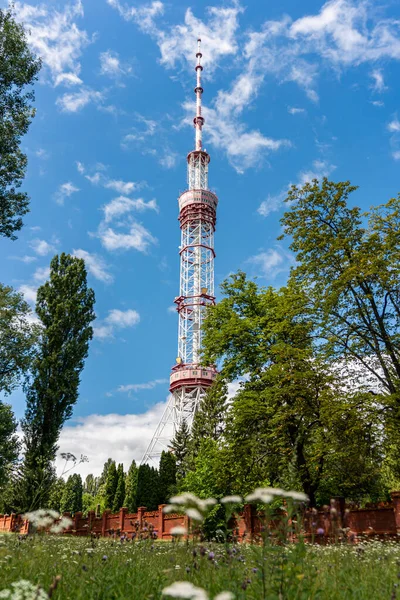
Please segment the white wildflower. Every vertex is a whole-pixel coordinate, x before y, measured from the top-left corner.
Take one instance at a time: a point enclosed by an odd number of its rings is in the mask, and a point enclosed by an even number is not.
[[[237,495],[230,495],[232,496],[227,496],[221,499],[220,502],[223,504],[232,504],[241,503],[243,502],[243,498],[241,496]]]
[[[189,600],[208,600],[208,596],[205,590],[201,588],[194,586],[191,582],[184,581],[180,582],[175,582],[162,590],[162,595],[167,596],[174,598],[179,598]]]
[[[46,592],[36,585],[27,580],[20,580],[11,584],[12,590],[7,589],[0,592],[0,598],[7,598],[10,600],[48,600],[49,596]]]
[[[175,496],[170,499],[170,504],[182,505],[191,504],[197,504],[198,499],[195,495],[188,492],[184,492],[184,493],[178,496]]]
[[[301,501],[305,501],[303,502],[309,501],[309,498],[305,493],[293,491],[288,491],[287,493],[286,491],[286,496],[294,500]]]
[[[166,514],[175,512],[179,510],[179,507],[175,505],[171,504],[164,506],[163,511]]]
[[[187,530],[185,527],[181,526],[176,526],[171,529],[170,534],[176,536],[185,535],[187,534]]]
[[[203,516],[199,511],[198,509],[194,508],[187,508],[186,511],[187,516],[191,519],[199,522],[203,521]]]
[[[208,508],[217,504],[217,500],[213,498],[209,498],[204,500],[198,499],[197,498],[197,503],[200,510],[204,511],[208,509]]]
[[[266,504],[270,503],[273,499],[273,496],[266,490],[269,488],[257,488],[253,493],[246,496],[245,500],[248,502],[257,502]]]
[[[52,533],[62,533],[71,527],[73,523],[73,521],[67,517],[62,517],[59,521],[58,523],[54,523],[50,529],[51,534]]]
[[[216,596],[215,596],[214,600],[234,600],[235,597],[233,593],[229,591],[225,591],[220,593]]]

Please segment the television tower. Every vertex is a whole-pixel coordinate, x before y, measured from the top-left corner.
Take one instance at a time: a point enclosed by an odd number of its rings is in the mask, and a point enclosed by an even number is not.
[[[201,83],[202,65],[201,40],[198,39],[196,72],[197,80],[195,89],[196,99],[196,114],[194,118],[195,138],[195,148],[187,156],[187,169],[188,189],[179,196],[179,219],[181,232],[180,259],[180,293],[175,299],[178,315],[178,350],[176,363],[172,368],[170,379],[170,396],[167,406],[150,444],[143,458],[142,463],[153,461],[157,463],[162,451],[168,449],[169,442],[184,420],[191,429],[194,415],[202,398],[216,377],[216,369],[212,367],[203,367],[199,364],[202,341],[202,326],[206,307],[215,304],[214,287],[214,237],[218,199],[208,186],[208,166],[211,158],[202,145],[202,130],[204,123],[202,112],[202,99],[203,89]]]

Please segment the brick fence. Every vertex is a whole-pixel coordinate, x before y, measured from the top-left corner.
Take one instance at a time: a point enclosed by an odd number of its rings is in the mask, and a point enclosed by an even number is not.
[[[316,537],[322,539],[335,537],[344,527],[349,537],[354,540],[359,536],[388,536],[392,537],[400,535],[400,492],[391,492],[391,502],[368,505],[364,508],[356,508],[352,506],[345,506],[343,499],[339,498],[332,499],[331,506],[316,511],[308,510],[304,511],[304,534],[308,539]],[[156,511],[147,511],[145,507],[139,507],[137,513],[129,514],[127,508],[122,508],[116,515],[107,510],[100,516],[96,516],[94,511],[90,511],[85,518],[80,512],[73,514],[65,513],[73,522],[67,534],[82,536],[93,535],[107,537],[125,534],[129,537],[151,531],[159,539],[171,539],[171,529],[177,526],[188,527],[188,517],[180,514],[164,514],[163,509],[164,505],[160,505]],[[254,506],[246,504],[242,513],[238,514],[232,519],[231,526],[236,533],[239,540],[252,539],[260,533],[262,522]],[[0,515],[0,532],[18,532],[25,535],[29,530],[29,523],[23,520],[21,515]]]

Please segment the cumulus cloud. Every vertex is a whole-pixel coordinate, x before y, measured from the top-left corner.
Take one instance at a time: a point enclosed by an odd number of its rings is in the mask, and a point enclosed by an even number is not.
[[[288,113],[293,115],[298,114],[303,114],[307,111],[303,108],[295,107],[288,106]]]
[[[50,268],[46,266],[47,267],[40,267],[36,269],[33,275],[33,279],[37,282],[39,283],[43,283],[49,278],[50,272]]]
[[[123,311],[119,309],[111,309],[107,317],[93,328],[95,338],[103,341],[114,337],[115,330],[123,329],[137,325],[140,321],[140,315],[136,310],[130,309]]]
[[[109,251],[134,249],[145,253],[151,244],[156,244],[156,239],[152,235],[142,224],[135,221],[131,221],[127,232],[118,231],[111,227],[107,227],[104,223],[100,224],[97,235],[100,239],[103,246]]]
[[[394,151],[392,154],[393,158],[396,160],[400,160],[400,151]]]
[[[132,129],[130,133],[126,134],[123,138],[121,144],[122,148],[127,148],[133,142],[141,142],[145,141],[149,137],[153,136],[156,132],[157,128],[157,123],[155,120],[149,119],[140,114],[136,114],[135,118],[137,123]]]
[[[28,255],[23,255],[25,256],[9,256],[10,259],[17,260],[26,264],[29,264],[37,260],[37,257]]]
[[[388,125],[387,128],[389,132],[396,133],[400,132],[400,122],[396,116]]]
[[[45,256],[50,253],[56,251],[55,245],[54,244],[56,243],[48,243],[47,241],[38,238],[31,240],[29,243],[30,247],[34,250],[34,252],[40,256]]]
[[[385,84],[383,74],[381,69],[374,69],[370,74],[370,75],[373,80],[372,88],[374,92],[381,93],[388,89],[386,85]]]
[[[249,258],[246,262],[254,267],[255,273],[260,275],[270,281],[276,278],[278,274],[289,270],[293,260],[293,258],[291,254],[281,249],[271,248],[260,253]]]
[[[18,289],[19,292],[22,293],[25,299],[29,304],[33,304],[33,306],[36,302],[37,292],[37,287],[30,285],[26,284],[22,284]]]
[[[89,462],[78,465],[74,472],[80,473],[83,478],[90,473],[99,476],[107,459],[111,457],[118,463],[123,463],[125,471],[127,471],[133,459],[138,463],[140,463],[166,407],[166,402],[159,402],[142,414],[112,414],[102,415],[94,414],[84,417],[75,418],[66,425],[62,430],[59,441],[59,450],[56,464],[58,472],[62,472],[63,462],[60,455],[64,452],[70,452],[77,456],[84,455],[88,456]],[[166,431],[166,437],[172,437],[172,429]]]
[[[98,255],[93,253],[92,254],[82,249],[74,249],[73,254],[75,257],[83,259],[85,262],[86,267],[90,274],[91,274],[97,279],[107,284],[112,283],[114,279],[112,275],[108,272],[108,266],[104,259]]]
[[[79,29],[76,21],[84,16],[82,0],[78,0],[75,2],[65,3],[61,11],[50,5],[42,3],[35,6],[22,2],[15,2],[15,10],[17,19],[23,22],[26,27],[28,42],[33,49],[42,59],[46,73],[49,74],[54,85],[76,85],[82,83],[79,74],[81,69],[80,58],[84,49],[91,41],[86,31]]]
[[[88,181],[94,185],[101,185],[107,189],[111,189],[119,193],[127,195],[132,193],[145,185],[145,182],[136,182],[111,179],[104,173],[106,167],[101,164],[97,164],[95,170],[89,170],[89,174],[83,163],[77,161],[77,169],[80,174],[85,176]]]
[[[70,113],[74,113],[78,112],[92,102],[97,103],[101,102],[105,99],[103,93],[93,90],[88,87],[82,87],[79,91],[65,94],[56,99],[56,103],[62,112]]]
[[[58,190],[54,196],[57,203],[57,204],[62,205],[64,204],[65,198],[69,197],[73,194],[79,191],[80,191],[78,187],[74,186],[71,182],[67,182],[60,185]]]
[[[158,206],[156,200],[151,200],[147,202],[140,198],[135,200],[122,196],[114,199],[109,203],[103,206],[104,215],[104,219],[107,224],[114,219],[128,213],[131,213],[132,211],[143,212],[147,210],[152,210],[158,213]]]
[[[115,390],[118,392],[131,394],[133,392],[139,392],[137,391],[152,389],[159,385],[164,385],[170,382],[168,379],[157,379],[152,381],[144,383],[137,384],[137,383],[133,384],[121,385]]]
[[[107,76],[114,79],[118,79],[122,76],[128,75],[132,72],[132,68],[128,65],[122,64],[118,53],[111,50],[106,50],[108,51],[100,53],[100,73],[105,76]]]

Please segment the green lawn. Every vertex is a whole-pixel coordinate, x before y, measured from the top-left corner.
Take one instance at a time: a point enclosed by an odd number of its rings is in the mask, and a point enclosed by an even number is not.
[[[236,599],[307,599],[312,598],[328,600],[345,599],[368,599],[372,600],[400,598],[400,542],[367,542],[352,546],[306,546],[301,545],[263,547],[246,544],[235,546],[181,542],[177,543],[123,542],[104,539],[92,541],[88,538],[45,536],[34,536],[21,540],[12,535],[0,535],[0,597],[18,598],[5,593],[15,581],[26,579],[48,591],[55,577],[61,574],[61,579],[51,598],[58,599],[134,599],[141,600],[162,598],[162,590],[173,582],[185,580],[205,589],[210,600],[223,591],[230,591]],[[40,595],[31,595],[32,600]],[[18,596],[21,600],[29,596]]]

